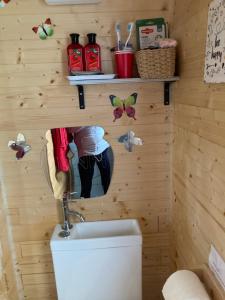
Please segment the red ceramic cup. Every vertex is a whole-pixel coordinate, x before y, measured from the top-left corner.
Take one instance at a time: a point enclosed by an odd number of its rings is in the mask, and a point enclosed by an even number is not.
[[[115,61],[116,71],[118,78],[132,78],[133,76],[133,71],[134,55],[133,51],[129,50],[123,50],[119,51],[116,51],[115,54]]]

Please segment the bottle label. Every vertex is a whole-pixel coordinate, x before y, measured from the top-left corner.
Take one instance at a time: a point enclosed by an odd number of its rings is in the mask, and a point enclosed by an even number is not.
[[[100,57],[100,52],[98,48],[89,48],[86,52],[86,71],[99,71],[101,70]]]
[[[80,49],[69,49],[69,64],[70,72],[79,71],[83,71],[83,65],[82,54],[82,50]]]

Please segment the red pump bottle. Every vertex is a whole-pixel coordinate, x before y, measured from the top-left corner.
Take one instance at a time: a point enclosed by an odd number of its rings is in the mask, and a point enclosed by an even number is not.
[[[70,34],[70,35],[72,42],[67,48],[68,60],[68,66],[70,75],[74,75],[77,71],[78,72],[84,71],[84,64],[83,53],[84,49],[82,45],[80,44],[79,43],[79,37],[80,35],[76,33],[72,33],[74,34]]]
[[[91,33],[87,34],[88,39],[88,43],[85,47],[84,49],[85,63],[85,70],[88,71],[97,72],[101,72],[101,50],[100,46],[96,43],[96,34],[94,33]]]

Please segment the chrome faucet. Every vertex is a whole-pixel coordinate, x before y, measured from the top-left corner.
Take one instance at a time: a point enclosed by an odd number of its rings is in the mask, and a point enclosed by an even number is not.
[[[79,218],[80,222],[85,222],[85,218],[81,213],[69,209],[69,202],[76,202],[76,201],[71,199],[70,195],[74,193],[64,193],[62,203],[63,217],[64,221],[63,219],[62,231],[59,233],[60,237],[66,237],[70,236],[70,229],[74,228],[72,227],[74,226],[70,223],[70,219],[69,216],[74,216],[78,218]]]

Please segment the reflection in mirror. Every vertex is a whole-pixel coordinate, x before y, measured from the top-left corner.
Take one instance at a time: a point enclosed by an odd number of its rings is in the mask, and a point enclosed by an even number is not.
[[[105,133],[103,128],[99,126],[83,126],[81,127],[55,128],[47,131],[46,135],[47,143],[48,178],[50,179],[53,192],[56,199],[62,199],[63,193],[69,191],[74,199],[98,197],[106,194],[110,184],[113,168],[113,153],[110,144],[105,140],[104,135]]]

